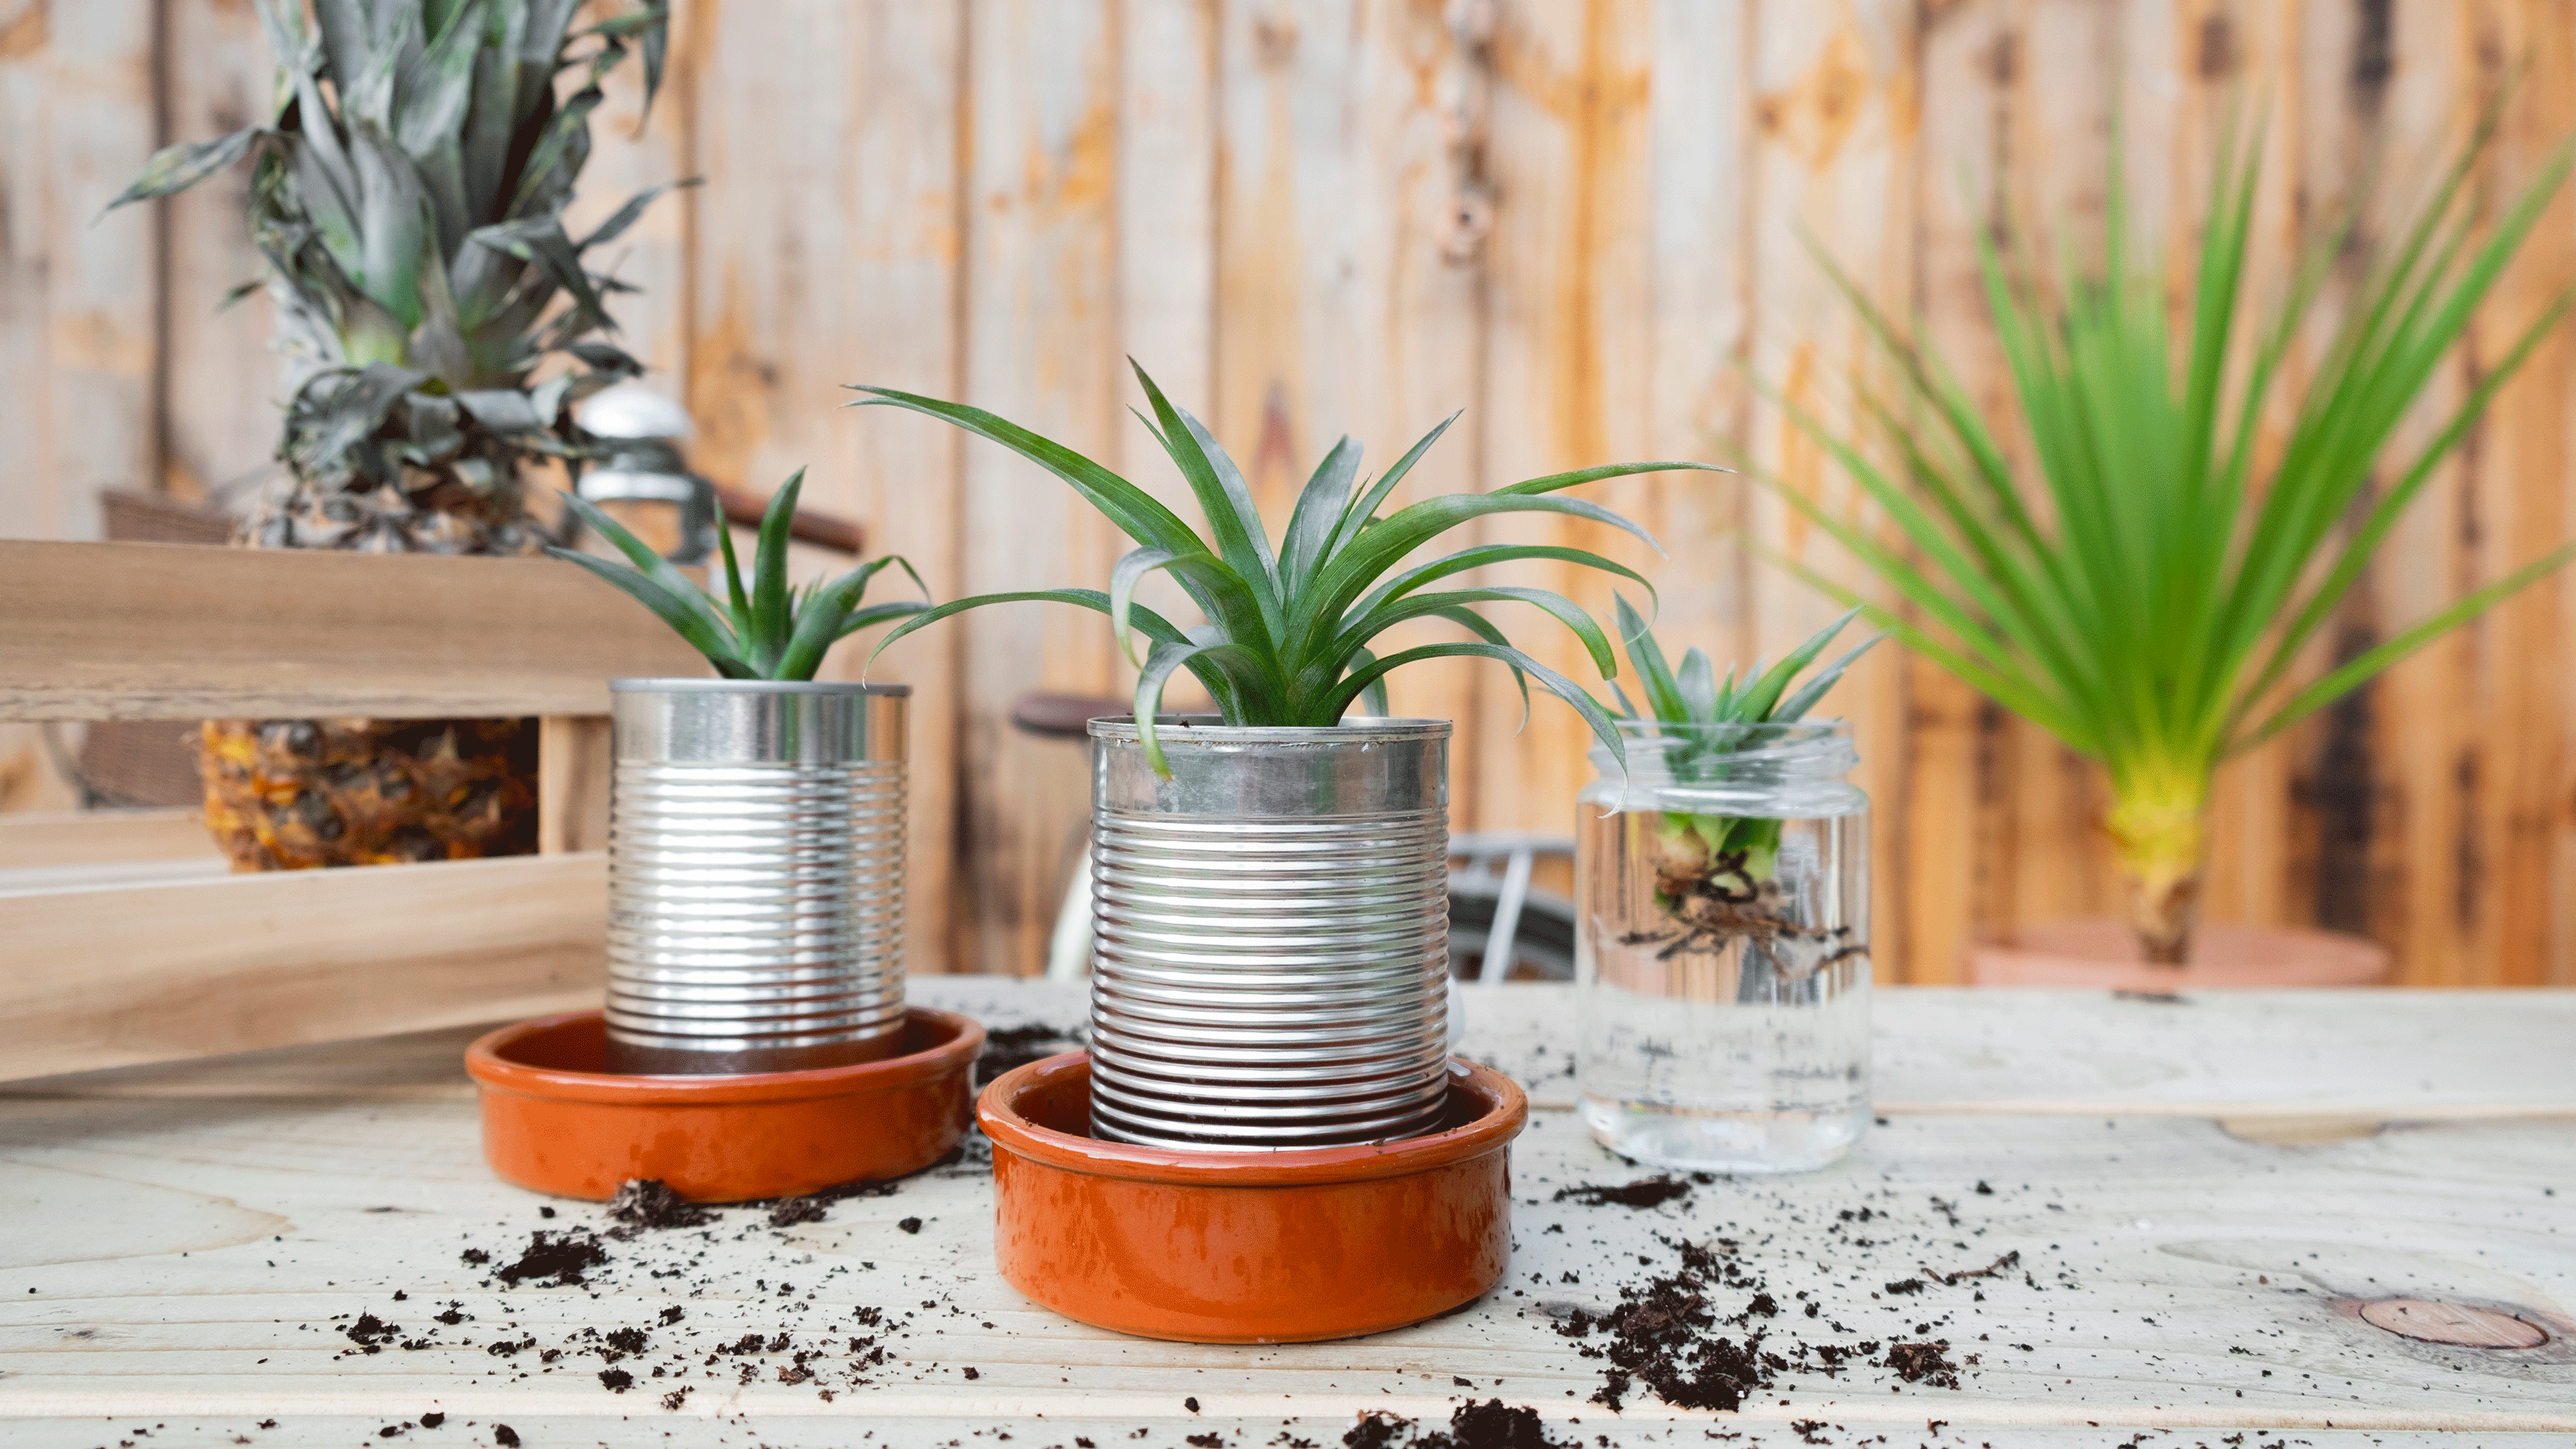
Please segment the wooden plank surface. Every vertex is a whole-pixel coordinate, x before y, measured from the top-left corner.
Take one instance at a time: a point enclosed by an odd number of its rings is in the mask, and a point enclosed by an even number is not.
[[[1591,1144],[1569,1113],[1541,1110],[1515,1149],[1515,1251],[1507,1284],[1468,1311],[1394,1334],[1325,1345],[1231,1348],[1155,1344],[1085,1329],[1028,1305],[993,1275],[981,1153],[786,1230],[737,1209],[711,1229],[606,1242],[610,1262],[580,1288],[502,1288],[460,1251],[516,1256],[534,1231],[607,1226],[596,1205],[536,1201],[483,1170],[450,1035],[435,1053],[366,1055],[344,1047],[268,1055],[264,1091],[244,1060],[45,1083],[1,1093],[0,1416],[14,1442],[88,1444],[106,1423],[154,1425],[151,1439],[317,1443],[365,1420],[438,1443],[421,1415],[439,1411],[464,1442],[489,1443],[494,1422],[616,1445],[738,1434],[769,1443],[1009,1433],[1014,1440],[1268,1443],[1284,1428],[1329,1445],[1365,1410],[1441,1424],[1468,1397],[1535,1406],[1559,1441],[1744,1443],[2113,1444],[2159,1428],[2148,1442],[2218,1446],[2235,1431],[2341,1447],[2356,1430],[2399,1444],[2576,1432],[2576,1365],[2561,1352],[2449,1349],[2393,1336],[2357,1315],[2360,1303],[2399,1295],[2495,1305],[2559,1332],[2576,1331],[2576,1250],[2566,1242],[2576,1143],[2560,1123],[2455,1121],[2294,1148],[2242,1141],[2199,1119],[2142,1112],[1891,1115],[1842,1166],[1792,1179],[1709,1181],[1649,1210],[1564,1200],[1559,1190],[1642,1175]],[[1726,1251],[1744,1280],[1713,1295],[1722,1314],[1767,1291],[1787,1312],[1753,1322],[1790,1364],[1738,1415],[1672,1408],[1641,1391],[1616,1416],[1588,1398],[1604,1380],[1555,1325],[1675,1266],[1682,1241]],[[2497,1049],[2434,1065],[2436,1085],[2508,1101],[2518,1000],[2316,993],[2296,1026],[2210,997],[2216,1038],[2247,1030],[2326,1076],[2358,1081],[2425,1000],[2486,1007],[2460,1019]],[[1883,1013],[1934,1044],[1921,1079],[1936,1097],[1972,1097],[1985,1041],[1937,1003],[1973,999],[2003,1041],[2080,1032],[2098,1043],[2134,1034],[2109,997],[1891,991]],[[1947,1340],[1960,1387],[1903,1381],[1862,1354],[1835,1376],[1795,1365],[1798,1344]],[[951,977],[922,995],[1054,1020],[1065,994]],[[601,1333],[633,1327],[647,1339],[624,1395],[602,1385]],[[1550,992],[1505,988],[1490,1014],[1537,1017],[1562,1005]],[[2220,1094],[2273,1091],[2241,1052],[2219,1065]],[[401,1331],[370,1356],[343,1333],[370,1312]],[[862,1334],[888,1350],[882,1366],[853,1365],[844,1341]],[[2011,1252],[2010,1272],[1946,1283],[1931,1275],[1988,1265]],[[717,1353],[756,1332],[758,1352]]]
[[[604,970],[605,855],[592,853],[340,870],[267,873],[148,886],[0,896],[0,1074],[23,1077],[428,1027],[576,1007],[596,1000]]]
[[[196,811],[189,809],[154,809],[0,813],[0,869],[74,866],[123,862],[170,860],[220,855]]]
[[[705,662],[640,605],[598,580],[553,560],[271,552],[150,544],[0,543],[0,574],[12,579],[11,635],[0,657],[0,719],[191,719],[208,716],[604,714],[608,679],[623,676],[705,676]]]
[[[156,395],[161,231],[154,217],[129,212],[101,225],[99,214],[158,143],[155,100],[156,6],[142,0],[65,4],[50,0],[0,4],[0,334],[0,439],[0,536],[95,539],[102,533],[101,488],[157,486],[161,416]]]
[[[2576,1033],[2576,993],[2300,991],[2200,993],[2172,1000],[2038,989],[1882,988],[1873,999],[1873,1068],[1877,1109],[1889,1115],[2003,1114],[2236,1116],[2262,1114],[2401,1121],[2463,1117],[2576,1115],[2576,1060],[2558,1046]],[[1454,999],[1465,1017],[1461,1052],[1512,1074],[1543,1110],[1573,1107],[1573,987],[1519,982],[1503,987],[1461,987]],[[1003,1029],[1032,1023],[1074,1029],[1087,1019],[1087,988],[1080,984],[956,977],[921,981],[914,993]]]

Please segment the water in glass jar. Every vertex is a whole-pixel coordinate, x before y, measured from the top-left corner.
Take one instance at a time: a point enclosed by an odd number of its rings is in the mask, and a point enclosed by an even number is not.
[[[1603,812],[1595,800],[1579,811],[1582,918],[1579,933],[1581,1115],[1597,1140],[1625,1156],[1661,1166],[1730,1173],[1798,1171],[1820,1167],[1844,1155],[1870,1122],[1866,811],[1766,822],[1751,848],[1710,851],[1708,818],[1650,809]]]

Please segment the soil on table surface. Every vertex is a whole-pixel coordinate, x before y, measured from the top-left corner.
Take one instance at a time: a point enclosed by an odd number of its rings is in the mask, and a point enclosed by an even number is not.
[[[2044,1284],[2026,1262],[2040,1245],[1975,1244],[1999,1190],[1981,1181],[1951,1199],[1851,1180],[1820,1214],[1812,1190],[1789,1197],[1765,1181],[1637,1170],[1588,1182],[1524,1181],[1514,1205],[1517,1232],[1601,1243],[1567,1270],[1498,1288],[1486,1306],[1545,1324],[1570,1366],[1587,1361],[1599,1376],[1583,1402],[1619,1412],[1652,1400],[1690,1410],[1735,1410],[1794,1392],[1957,1392],[1980,1371],[1984,1355],[2034,1353],[2034,1344],[1989,1342],[1975,1329],[1985,1295],[2077,1287],[2061,1268]],[[987,1366],[956,1362],[953,1319],[972,1311],[932,1280],[867,1294],[866,1233],[922,1234],[922,1215],[882,1209],[822,1261],[797,1234],[856,1200],[903,1195],[906,1182],[851,1183],[792,1198],[736,1206],[689,1203],[661,1182],[630,1181],[607,1206],[544,1204],[503,1237],[469,1236],[458,1257],[481,1275],[485,1299],[392,1297],[310,1328],[337,1335],[346,1359],[465,1347],[485,1378],[581,1378],[645,1411],[687,1411],[753,1382],[811,1390],[823,1402],[875,1384],[988,1381]],[[1188,1429],[1193,1448],[1326,1449],[1337,1434],[1346,1449],[1580,1449],[1561,1375],[1537,1404],[1506,1397],[1531,1390],[1446,1372],[1460,1398],[1447,1423],[1378,1413],[1344,1430],[1307,1428],[1256,1441],[1215,1423]],[[586,1322],[566,1327],[557,1297],[534,1328],[511,1310],[530,1294],[587,1296]],[[1791,1262],[1829,1267],[1821,1291],[1773,1289],[1772,1275]],[[954,1177],[990,1169],[979,1138],[938,1171]],[[507,1446],[500,1424],[464,1421],[471,1440]],[[389,1438],[437,1427],[427,1414],[385,1427]],[[1799,1437],[1823,1445],[1837,1426],[1808,1420]],[[1151,1424],[1150,1442],[1171,1443],[1172,1424]],[[667,1301],[705,1292],[709,1305]]]

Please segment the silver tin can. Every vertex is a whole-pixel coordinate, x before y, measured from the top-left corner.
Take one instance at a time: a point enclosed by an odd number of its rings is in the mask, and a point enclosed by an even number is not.
[[[903,1027],[907,687],[782,681],[632,679],[611,682],[615,744],[610,823],[607,1070],[624,1073],[692,1075],[795,1070],[873,1060],[893,1054]]]
[[[1092,1131],[1106,1140],[1164,1146],[1293,1147],[1406,1139],[1437,1127],[1446,1094],[1447,910],[1446,721],[1371,719],[1323,729],[1229,727],[1211,719],[1177,718],[1157,729],[1173,778],[1158,778],[1147,764],[1133,719],[1094,719],[1095,761]]]

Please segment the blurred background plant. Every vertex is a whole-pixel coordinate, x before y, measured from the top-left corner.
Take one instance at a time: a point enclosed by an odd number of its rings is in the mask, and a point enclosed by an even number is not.
[[[2133,248],[2117,127],[2112,132],[2102,250],[2087,266],[2043,264],[2033,229],[1979,238],[1978,261],[2017,407],[1990,420],[1935,348],[1893,318],[1811,238],[1810,248],[1879,347],[1890,383],[1854,374],[1854,417],[1841,425],[1774,393],[1791,423],[1851,472],[1902,541],[1877,536],[1767,470],[1754,470],[1783,500],[1845,546],[1896,598],[1881,606],[1796,559],[1781,564],[1884,623],[1912,649],[2107,769],[2114,799],[2106,817],[2147,961],[2185,964],[2202,902],[2212,778],[2221,765],[2333,702],[2415,650],[2576,557],[2576,545],[2559,546],[2314,677],[2294,683],[2300,658],[2444,459],[2569,308],[2563,290],[2496,355],[2373,496],[2381,454],[2576,161],[2576,140],[2560,144],[2490,218],[2468,185],[2498,117],[2493,107],[2345,309],[2317,366],[2295,376],[2282,367],[2354,225],[2350,212],[2297,255],[2281,304],[2240,349],[2264,129],[2222,139],[2187,307],[2169,308],[2160,260]],[[2263,436],[2277,394],[2291,419],[2276,443]]]

